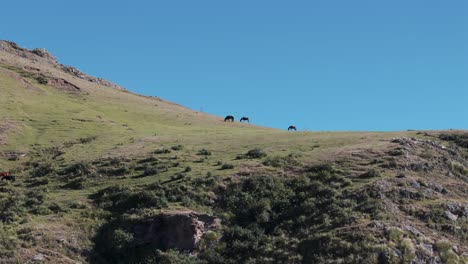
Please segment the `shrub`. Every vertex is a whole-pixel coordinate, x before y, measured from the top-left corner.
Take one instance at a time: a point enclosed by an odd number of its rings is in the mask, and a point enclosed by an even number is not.
[[[159,172],[157,167],[153,166],[148,166],[144,169],[143,176],[157,175]]]
[[[189,166],[187,166],[184,171],[184,172],[188,172],[192,171],[192,168]]]
[[[439,253],[441,258],[444,263],[458,263],[459,259],[459,257],[453,250],[453,248],[451,244],[447,241],[437,241],[435,245],[435,247]]]
[[[373,168],[374,169],[371,169],[365,173],[359,176],[362,178],[372,178],[381,177],[381,175],[379,171]]]
[[[98,172],[106,176],[123,176],[129,173],[130,173],[130,169],[128,166],[124,165],[116,168],[112,167],[103,167],[99,168]]]
[[[452,141],[457,145],[463,148],[467,148],[468,150],[468,133],[464,133],[466,134],[443,134],[439,135],[439,137],[441,140]]]
[[[179,145],[181,144],[174,146],[171,147],[172,150],[177,151],[182,150],[183,149],[183,145]]]
[[[47,85],[49,80],[48,79],[48,78],[42,75],[39,76],[35,79],[37,80],[39,84],[46,85]]]
[[[259,159],[267,156],[267,154],[262,150],[258,148],[254,148],[256,149],[249,150],[247,153],[239,155],[235,158],[240,159]]]
[[[62,170],[60,174],[65,175],[70,177],[89,176],[95,176],[95,170],[96,170],[94,166],[85,161],[83,161],[71,165]]]
[[[415,249],[411,240],[412,239],[406,238],[405,238],[401,241],[400,245],[403,255],[403,263],[411,263],[415,258]]]
[[[224,164],[221,166],[221,170],[234,169],[234,165],[230,164]]]
[[[199,150],[197,153],[197,155],[201,155],[206,156],[212,155],[211,151],[207,151],[209,150],[202,148],[204,149]]]
[[[395,149],[390,151],[387,153],[391,156],[397,156],[404,155],[404,151],[400,149]]]
[[[81,144],[86,144],[91,142],[95,140],[96,140],[97,137],[95,136],[88,136],[90,137],[80,138],[79,138],[77,142]]]
[[[335,173],[336,171],[336,169],[330,164],[319,164],[321,165],[308,166],[305,171],[311,173],[324,173],[322,172]]]
[[[452,162],[450,168],[450,170],[454,173],[459,174],[464,176],[468,176],[468,169],[464,167],[465,166],[457,162]]]
[[[133,234],[121,229],[116,229],[113,234],[111,240],[112,246],[115,251],[121,251],[125,252],[131,246],[134,239]]]
[[[295,155],[291,154],[287,155],[289,156],[282,157],[278,156],[274,157],[269,157],[262,163],[266,166],[269,166],[281,168],[296,166],[300,165],[300,164],[297,160]]]
[[[155,157],[151,156],[149,157],[148,157],[138,161],[137,163],[141,164],[146,163],[155,163],[159,160]]]
[[[34,167],[31,173],[31,176],[34,177],[41,177],[46,176],[50,174],[54,171],[52,164],[47,162],[42,162],[44,163],[36,164],[38,165]]]
[[[158,149],[153,152],[155,154],[166,154],[171,153],[171,150],[169,149],[164,148],[162,149]]]

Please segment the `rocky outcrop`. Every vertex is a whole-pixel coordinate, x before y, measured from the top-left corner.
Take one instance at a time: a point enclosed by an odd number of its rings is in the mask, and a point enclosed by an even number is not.
[[[59,89],[71,92],[80,92],[81,89],[77,86],[71,83],[66,80],[58,78],[49,78],[47,82],[48,85],[55,87]]]
[[[59,70],[78,78],[104,86],[119,89],[125,89],[118,85],[103,79],[88,75],[84,73],[73,67],[64,65],[59,63],[56,57],[51,54],[50,52],[43,48],[39,48],[31,50],[21,47],[17,44],[10,41],[0,40],[0,51],[15,55],[19,57],[25,58],[30,60],[34,63],[39,64],[47,64]],[[28,71],[36,72],[37,68],[26,66],[24,69]]]
[[[159,249],[163,250],[170,249],[175,249],[187,251],[192,251],[197,250],[202,237],[207,231],[219,229],[220,223],[219,219],[211,216],[190,212],[174,212],[170,213],[164,213],[155,217],[143,220],[133,226],[134,242],[136,246],[149,246],[155,249]]]
[[[17,56],[29,59],[35,62],[39,62],[48,63],[54,65],[58,65],[58,61],[52,54],[45,49],[41,48],[39,49],[29,50],[21,47],[14,42],[8,41],[0,40],[0,51],[4,51],[11,54],[17,55]]]

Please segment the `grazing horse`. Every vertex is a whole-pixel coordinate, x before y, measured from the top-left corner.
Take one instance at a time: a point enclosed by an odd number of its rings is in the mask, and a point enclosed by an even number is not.
[[[234,116],[230,115],[229,115],[225,117],[224,122],[231,121],[229,122],[234,122]]]
[[[289,126],[288,129],[288,131],[292,130],[297,131],[297,130],[296,126]]]
[[[248,117],[242,117],[240,120],[240,122],[247,121],[249,124],[250,122]]]
[[[6,175],[1,177],[1,181],[5,180],[14,182],[16,180],[16,176],[12,175]]]

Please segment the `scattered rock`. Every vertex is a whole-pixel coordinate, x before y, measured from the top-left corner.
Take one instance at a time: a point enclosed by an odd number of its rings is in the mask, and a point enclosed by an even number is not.
[[[462,212],[462,210],[461,205],[455,202],[448,202],[445,206],[447,210],[451,212],[452,214],[457,215],[461,214]]]
[[[35,261],[45,261],[46,259],[46,255],[45,255],[41,253],[38,254],[33,257],[34,262]]]
[[[407,225],[409,226],[405,226],[405,229],[412,233],[414,236],[419,237],[424,237],[424,234],[422,233],[414,227],[411,225]]]
[[[444,213],[447,218],[448,219],[452,221],[456,221],[458,218],[458,216],[453,214],[449,211],[448,210],[444,212]]]
[[[416,189],[420,189],[421,188],[421,184],[417,182],[414,182],[414,180],[411,184],[412,187]]]

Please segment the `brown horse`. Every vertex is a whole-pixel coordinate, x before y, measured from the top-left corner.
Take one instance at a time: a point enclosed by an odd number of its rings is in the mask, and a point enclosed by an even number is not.
[[[229,122],[234,122],[234,116],[230,115],[229,115],[225,117],[224,122],[231,121]]]
[[[250,123],[249,118],[250,117],[242,117],[240,120],[240,122],[246,121],[246,122]]]
[[[292,130],[297,131],[297,130],[296,126],[292,126],[292,125],[288,127],[288,131]]]

